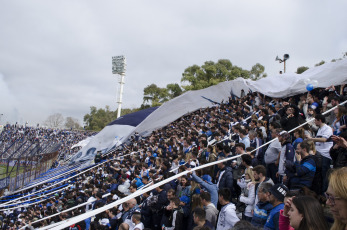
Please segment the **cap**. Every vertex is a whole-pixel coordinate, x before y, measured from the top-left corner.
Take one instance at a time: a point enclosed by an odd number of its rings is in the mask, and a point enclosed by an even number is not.
[[[202,178],[204,181],[211,182],[211,176],[206,174],[207,175],[203,175]]]
[[[275,185],[270,189],[270,193],[276,197],[279,201],[283,202],[287,192],[288,192],[288,188],[285,185],[281,184],[277,184]]]
[[[180,201],[185,202],[183,203],[188,204],[190,201],[189,197],[185,196],[182,196],[180,199]]]

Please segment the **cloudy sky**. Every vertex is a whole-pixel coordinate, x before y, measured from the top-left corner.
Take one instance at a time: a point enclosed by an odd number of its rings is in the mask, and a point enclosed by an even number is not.
[[[27,121],[32,125],[43,122],[50,114],[57,113],[78,118],[82,124],[83,116],[90,111],[90,106],[103,107],[110,105],[111,109],[116,110],[117,76],[112,74],[111,56],[125,55],[127,59],[127,68],[123,107],[130,108],[139,107],[142,102],[144,87],[152,83],[164,88],[169,83],[179,83],[184,69],[194,64],[202,65],[207,60],[230,59],[232,63],[246,69],[258,62],[264,65],[267,75],[275,75],[283,66],[274,60],[276,55],[291,54],[287,64],[287,72],[295,72],[297,67],[303,65],[311,67],[322,60],[329,61],[334,58],[339,58],[347,49],[347,13],[347,1],[285,0],[255,0],[243,1],[221,0],[217,1],[199,0],[177,0],[173,1],[135,0],[126,1],[106,0],[101,1],[83,0],[63,0],[57,1],[35,0],[12,0],[0,2],[0,104],[1,123],[23,123]]]

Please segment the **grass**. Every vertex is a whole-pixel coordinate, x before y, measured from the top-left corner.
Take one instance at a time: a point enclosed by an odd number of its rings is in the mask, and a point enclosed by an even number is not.
[[[2,179],[6,177],[7,165],[0,165],[0,179]],[[17,172],[17,166],[9,166],[8,172],[11,172],[10,177],[15,177]],[[20,167],[19,170],[18,174],[22,174],[20,173],[24,172],[24,167]],[[12,173],[11,171],[12,169]]]

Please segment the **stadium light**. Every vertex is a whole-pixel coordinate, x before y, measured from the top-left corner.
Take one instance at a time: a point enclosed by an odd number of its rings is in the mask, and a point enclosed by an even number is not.
[[[275,61],[279,61],[279,63],[282,63],[283,61],[284,65],[284,74],[286,71],[286,59],[287,61],[290,57],[289,54],[284,54],[283,59],[280,59],[277,54]]]
[[[117,118],[119,118],[121,113],[122,97],[123,91],[123,87],[125,83],[124,80],[126,68],[126,60],[125,56],[121,55],[122,56],[116,56],[112,57],[112,73],[114,74],[118,74],[120,75],[119,82],[118,98],[117,101],[118,105],[117,114]]]

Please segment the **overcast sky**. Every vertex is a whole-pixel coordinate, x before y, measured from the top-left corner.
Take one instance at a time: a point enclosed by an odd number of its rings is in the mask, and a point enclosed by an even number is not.
[[[181,0],[169,1],[135,0],[125,1],[105,0],[101,1],[89,0],[62,0],[58,1],[36,0],[13,0],[0,2],[0,114],[4,114],[0,122],[40,124],[51,114],[57,113],[78,118],[82,124],[83,116],[90,111],[90,106],[103,107],[109,104],[112,110],[116,110],[117,75],[112,74],[112,56],[125,55],[127,59],[126,83],[124,87],[124,97],[123,108],[132,108],[141,106],[143,95],[143,88],[152,83],[164,88],[168,83],[179,83],[184,69],[194,64],[202,65],[207,60],[230,59],[232,63],[248,70],[257,62],[265,66],[265,72],[269,75],[277,74],[284,66],[275,61],[276,55],[290,54],[290,58],[287,62],[287,72],[295,72],[297,67],[305,65],[311,67],[322,60],[329,61],[334,58],[339,58],[347,49],[347,1],[286,0],[280,1],[255,0],[243,1],[221,0],[217,1],[199,0]]]

